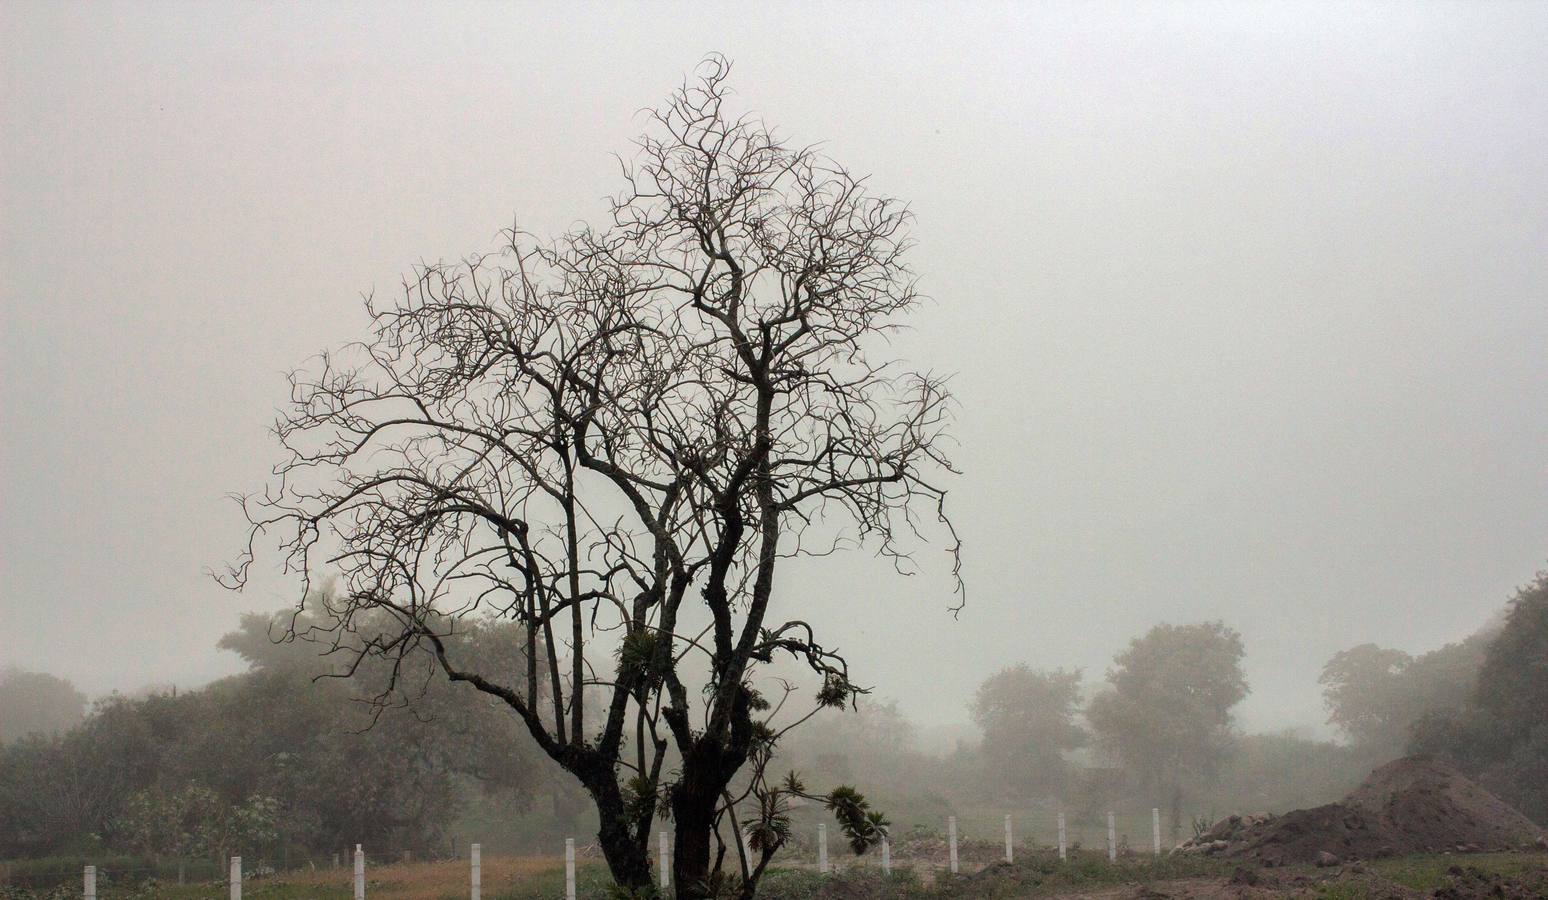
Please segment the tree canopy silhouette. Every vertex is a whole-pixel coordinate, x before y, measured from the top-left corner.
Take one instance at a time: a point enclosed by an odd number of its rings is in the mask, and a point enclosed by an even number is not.
[[[943,380],[885,357],[886,337],[921,299],[906,259],[910,212],[815,150],[788,146],[757,118],[727,113],[729,63],[713,56],[650,117],[650,130],[621,165],[623,189],[610,201],[611,221],[543,242],[513,227],[500,254],[419,267],[391,303],[369,299],[371,335],[292,376],[292,399],[275,428],[285,453],[266,492],[245,499],[253,535],[230,583],[244,584],[255,552],[269,535],[327,626],[310,634],[343,654],[405,661],[429,653],[446,676],[504,700],[541,748],[584,784],[601,814],[600,845],[616,880],[629,887],[650,883],[648,833],[658,811],[674,819],[677,895],[705,896],[724,875],[725,825],[754,832],[752,859],[731,839],[746,897],[779,843],[783,798],[808,792],[796,777],[771,787],[758,764],[799,711],[755,689],[753,671],[779,654],[792,654],[815,674],[817,705],[844,706],[859,690],[843,657],[824,645],[806,621],[769,618],[781,560],[862,542],[906,569],[922,536],[944,538],[955,565],[960,547],[945,511],[950,398]],[[525,678],[477,667],[457,654],[448,637],[465,616],[495,616],[523,626]],[[821,795],[858,850],[879,839],[884,822],[850,788]],[[730,781],[752,760],[751,813],[738,820]],[[322,573],[339,580],[336,595],[308,590]],[[371,634],[337,640],[369,620]],[[800,602],[818,605],[840,599],[813,594]]]

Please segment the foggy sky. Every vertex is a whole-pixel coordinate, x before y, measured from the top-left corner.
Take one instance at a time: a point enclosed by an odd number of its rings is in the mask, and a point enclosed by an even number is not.
[[[1099,679],[1116,651],[1157,622],[1220,619],[1243,632],[1252,694],[1239,710],[1244,727],[1321,726],[1317,671],[1333,652],[1367,640],[1420,652],[1474,632],[1548,557],[1548,8],[1531,4],[975,6],[426,6],[6,4],[0,8],[3,355],[0,403],[0,663],[53,671],[93,694],[163,681],[193,686],[238,667],[212,645],[247,610],[279,609],[293,598],[277,578],[232,596],[203,574],[237,555],[244,523],[225,493],[258,489],[277,454],[265,431],[286,391],[282,373],[319,350],[362,335],[361,291],[392,291],[411,264],[487,249],[512,219],[542,235],[598,215],[642,118],[710,50],[730,56],[739,100],[797,143],[815,143],[917,213],[915,264],[931,297],[898,349],[918,366],[953,373],[960,409],[954,511],[967,545],[968,608],[954,621],[943,554],[925,553],[929,574],[905,580],[863,553],[804,564],[783,580],[778,613],[801,609],[869,682],[924,724],[961,722],[972,688],[1001,665],[1080,666]]]

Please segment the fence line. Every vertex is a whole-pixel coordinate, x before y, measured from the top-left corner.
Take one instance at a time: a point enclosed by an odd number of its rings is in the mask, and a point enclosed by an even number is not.
[[[468,889],[471,900],[481,900],[483,867],[482,844],[474,843],[469,846]],[[565,898],[577,900],[577,854],[575,837],[564,838]],[[951,874],[959,874],[961,866],[958,817],[952,814],[946,821],[948,859],[945,866]],[[366,900],[366,854],[362,844],[356,844],[352,853],[353,897],[357,900]],[[229,866],[225,880],[231,900],[242,900],[243,876],[243,856],[233,855],[228,858]],[[658,834],[658,882],[664,891],[671,883],[668,833],[662,829]],[[1058,860],[1067,863],[1070,847],[1067,816],[1062,809],[1055,815]],[[85,900],[98,900],[99,880],[103,872],[95,863],[82,869],[82,895]],[[1106,858],[1111,865],[1117,862],[1119,845],[1115,811],[1106,812]],[[823,875],[832,872],[828,854],[826,823],[819,823],[817,831],[816,865]],[[1004,862],[1013,865],[1015,858],[1015,816],[1006,813],[1003,817]],[[1151,807],[1151,847],[1154,857],[1162,856],[1160,808]],[[880,841],[881,868],[884,875],[891,875],[894,861],[890,836],[884,834]],[[252,869],[255,875],[272,874],[276,871],[261,861]],[[411,851],[384,854],[385,860],[397,856],[405,864],[412,860]],[[318,869],[315,860],[308,856],[300,868]],[[115,880],[126,874],[133,876],[136,870],[115,869]],[[338,869],[341,854],[333,853],[331,861],[333,869]],[[1125,854],[1132,853],[1125,837]],[[184,868],[180,862],[179,871],[180,880]],[[158,867],[151,872],[158,873],[163,870]],[[927,862],[916,857],[915,862]],[[461,855],[454,849],[455,858]]]
[[[658,844],[659,850],[658,854],[659,884],[663,892],[670,886],[670,871],[668,838],[666,830],[659,831]]]
[[[959,869],[958,851],[957,842],[957,820],[956,816],[949,816],[948,821],[949,859],[949,869],[952,874],[957,874]]]
[[[573,838],[565,838],[565,868],[566,900],[576,900],[576,871],[575,842]]]

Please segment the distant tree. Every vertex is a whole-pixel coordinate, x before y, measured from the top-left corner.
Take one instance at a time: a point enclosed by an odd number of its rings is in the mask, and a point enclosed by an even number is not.
[[[1035,670],[1023,663],[995,672],[978,687],[971,705],[971,715],[983,734],[982,750],[985,763],[1005,785],[1020,793],[1036,792],[1055,793],[1062,791],[1068,780],[1068,764],[1065,754],[1085,745],[1089,736],[1077,721],[1082,677],[1078,670]]]
[[[539,748],[584,786],[599,812],[599,845],[615,880],[630,889],[649,890],[657,812],[669,811],[675,831],[674,880],[679,897],[706,897],[728,881],[749,897],[779,844],[780,799],[798,791],[761,780],[769,753],[788,722],[756,687],[756,669],[787,653],[812,670],[816,706],[843,707],[859,693],[846,663],[803,619],[774,620],[776,575],[789,556],[824,555],[854,537],[901,566],[925,523],[935,522],[957,558],[944,508],[950,399],[942,380],[887,358],[887,337],[922,298],[907,263],[909,210],[811,148],[788,146],[757,118],[729,113],[728,63],[714,56],[650,118],[602,228],[582,228],[548,243],[511,229],[503,255],[420,267],[396,302],[368,301],[371,334],[293,377],[290,401],[275,430],[283,446],[271,487],[248,502],[252,549],[277,541],[289,572],[337,576],[342,588],[320,617],[337,633],[365,636],[353,649],[390,666],[428,652],[451,680],[505,702]],[[467,620],[491,614],[523,625],[522,669],[488,669],[448,642]],[[880,841],[882,825],[843,786],[820,795],[859,850]],[[748,765],[756,775],[740,825],[751,823],[750,858],[729,835],[740,826],[728,786]],[[243,583],[252,554],[236,563],[231,584]],[[810,591],[790,603],[843,602]]]
[[[65,732],[79,724],[85,716],[88,699],[69,682],[52,675],[10,667],[0,671],[0,744],[9,743],[30,735],[48,736]]]
[[[1548,572],[1543,572],[1513,597],[1503,627],[1489,644],[1468,701],[1449,709],[1432,712],[1415,724],[1410,751],[1445,755],[1540,824],[1548,824]]]
[[[895,701],[862,697],[857,699],[853,711],[821,713],[780,745],[779,759],[796,769],[847,779],[858,773],[877,772],[885,768],[896,768],[900,758],[915,751],[915,726],[903,715]]]
[[[89,717],[75,729],[46,738],[36,734],[0,749],[0,857],[45,855],[70,849],[90,849],[102,838],[110,838],[111,824],[127,796],[155,778],[159,737],[149,721],[133,713],[132,704],[112,698],[98,703]]]
[[[1338,652],[1324,666],[1318,682],[1323,685],[1324,704],[1329,713],[1328,722],[1336,727],[1353,742],[1368,745],[1399,744],[1410,721],[1409,711],[1396,701],[1401,675],[1413,661],[1407,652],[1366,643]]]
[[[1318,806],[1338,800],[1362,782],[1371,769],[1370,758],[1349,745],[1311,738],[1291,731],[1240,735],[1233,741],[1231,753],[1222,761],[1214,787],[1194,797],[1196,808],[1224,811],[1275,811]]]
[[[1325,665],[1319,679],[1330,722],[1369,757],[1385,759],[1401,754],[1409,741],[1414,724],[1429,713],[1460,708],[1471,695],[1493,631],[1486,631],[1414,658],[1405,652],[1367,643],[1336,653]]]
[[[314,642],[271,639],[316,626],[308,616],[244,616],[241,629],[222,638],[220,647],[239,653],[252,666],[249,674],[214,685],[204,693],[220,723],[207,738],[238,745],[214,771],[198,766],[199,748],[181,767],[184,777],[216,786],[233,806],[255,792],[283,799],[288,809],[282,826],[305,825],[293,838],[314,844],[350,835],[422,851],[438,845],[464,801],[463,781],[470,779],[507,800],[508,807],[525,808],[545,764],[518,735],[517,726],[497,700],[476,692],[460,691],[443,679],[429,654],[411,655],[392,668],[373,656],[359,657],[345,635],[340,650],[359,662],[351,683],[338,676],[329,657],[319,657]],[[523,644],[519,627],[506,623],[469,621],[445,642],[455,652],[495,670],[520,673],[516,649]],[[362,684],[376,702],[357,702]]]
[[[1519,590],[1512,600],[1503,629],[1489,645],[1477,679],[1473,696],[1475,703],[1505,725],[1507,737],[1520,742],[1548,724],[1548,572],[1543,572],[1529,585]]]
[[[236,804],[197,783],[189,783],[176,788],[153,787],[130,794],[115,824],[122,847],[150,857],[184,859],[213,856],[221,858],[243,850],[250,853],[273,844],[280,836],[281,802],[274,798],[255,794]]]
[[[155,787],[139,790],[128,797],[119,813],[117,824],[123,846],[139,854],[155,858],[185,859],[216,855],[218,851],[204,842],[201,834],[205,822],[213,819],[222,801],[214,792],[200,785],[189,784],[173,789]]]
[[[1190,779],[1210,779],[1233,745],[1231,710],[1249,691],[1241,665],[1244,649],[1239,633],[1219,622],[1187,625],[1159,624],[1120,653],[1106,676],[1111,688],[1091,699],[1086,716],[1099,744],[1138,780],[1138,787],[1151,796],[1170,795],[1173,820],[1180,818],[1185,786]]]
[[[109,848],[171,857],[247,846],[250,852],[281,846],[316,850],[359,842],[424,851],[440,846],[456,816],[476,792],[500,798],[506,810],[526,807],[547,763],[520,740],[506,708],[482,694],[457,690],[440,677],[429,658],[406,659],[392,688],[374,659],[355,675],[388,699],[365,705],[354,698],[354,683],[331,677],[314,644],[270,641],[271,616],[252,615],[220,645],[243,654],[252,668],[198,690],[106,699],[77,728],[51,738],[33,736],[0,748],[0,857],[49,854],[99,840]],[[514,639],[508,624],[468,622],[447,644],[494,667],[512,665],[507,654]]]
[[[120,796],[121,784],[115,772],[107,767],[111,761],[98,743],[77,738],[85,729],[78,729],[68,735],[45,738],[36,734],[0,748],[0,857],[9,858],[42,856],[71,849],[91,849],[101,828]]]

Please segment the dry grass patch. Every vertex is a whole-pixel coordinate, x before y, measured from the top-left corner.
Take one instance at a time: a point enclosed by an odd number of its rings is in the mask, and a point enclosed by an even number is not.
[[[470,862],[466,859],[449,861],[398,863],[367,867],[367,897],[387,900],[444,900],[467,897],[470,880]],[[486,856],[481,859],[481,883],[485,896],[499,896],[528,879],[549,875],[564,868],[563,856]],[[322,892],[349,888],[352,883],[352,869],[342,868],[307,872],[287,873],[275,879],[295,888],[315,888]]]

